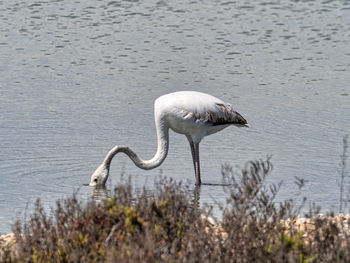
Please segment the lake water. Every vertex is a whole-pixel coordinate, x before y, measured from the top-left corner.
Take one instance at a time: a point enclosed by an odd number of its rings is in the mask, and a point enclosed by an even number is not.
[[[291,198],[296,192],[294,175],[309,181],[302,193],[325,209],[337,209],[339,205],[339,165],[343,135],[350,133],[350,1],[292,1],[288,0],[246,1],[204,1],[131,0],[125,1],[59,0],[55,1],[3,0],[0,4],[0,233],[10,233],[13,220],[31,211],[32,203],[39,197],[46,208],[54,207],[56,199],[69,196],[78,188],[81,198],[89,198],[92,189],[84,185],[110,148],[117,144],[128,145],[144,158],[152,157],[156,149],[156,137],[153,116],[153,101],[161,95],[180,90],[195,90],[210,93],[232,104],[250,123],[251,129],[239,129],[232,127],[204,139],[201,144],[202,182],[214,184],[221,184],[221,165],[226,163],[242,167],[246,161],[263,158],[271,153],[274,170],[268,180],[277,183],[283,179],[279,199]],[[108,185],[110,189],[119,181],[122,171],[127,176],[131,175],[134,189],[152,188],[154,179],[161,174],[179,179],[193,185],[195,181],[188,142],[184,136],[171,133],[169,155],[160,167],[150,171],[139,170],[125,155],[120,154],[113,161]],[[225,201],[226,196],[221,186],[205,185],[201,187],[200,204]]]

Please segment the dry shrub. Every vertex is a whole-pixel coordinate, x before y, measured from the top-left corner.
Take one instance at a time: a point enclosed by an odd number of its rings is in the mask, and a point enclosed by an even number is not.
[[[203,214],[210,215],[210,210],[204,211],[193,205],[191,193],[187,187],[168,179],[162,178],[157,182],[153,193],[145,192],[135,195],[130,183],[117,186],[112,197],[99,204],[93,201],[81,203],[74,194],[70,199],[59,201],[52,216],[48,216],[38,200],[35,210],[27,222],[17,222],[14,227],[16,239],[16,252],[3,256],[2,261],[7,262],[350,262],[350,246],[346,228],[347,220],[333,221],[326,217],[316,217],[312,214],[309,223],[314,227],[300,228],[297,216],[301,211],[294,199],[279,203],[274,200],[281,184],[266,184],[266,178],[273,168],[269,159],[262,161],[248,162],[239,174],[228,166],[223,167],[223,174],[226,182],[229,186],[225,187],[228,196],[227,205],[223,212],[223,219],[219,225],[203,218]],[[303,181],[298,179],[298,184],[302,187]]]

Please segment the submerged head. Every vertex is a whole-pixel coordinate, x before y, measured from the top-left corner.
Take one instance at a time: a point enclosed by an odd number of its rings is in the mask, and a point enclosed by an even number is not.
[[[95,171],[92,175],[91,178],[90,184],[88,185],[92,186],[105,185],[106,182],[108,177],[109,171],[107,167],[103,164],[101,164]]]

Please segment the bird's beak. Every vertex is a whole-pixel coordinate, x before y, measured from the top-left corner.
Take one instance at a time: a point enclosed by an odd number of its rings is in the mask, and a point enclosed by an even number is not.
[[[243,125],[243,126],[248,128],[252,127],[248,124],[249,123]]]

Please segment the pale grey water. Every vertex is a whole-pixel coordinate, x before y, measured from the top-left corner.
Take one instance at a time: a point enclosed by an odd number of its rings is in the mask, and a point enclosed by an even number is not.
[[[273,154],[274,171],[270,177],[271,182],[284,181],[280,194],[281,199],[292,197],[295,192],[294,175],[310,181],[303,193],[326,209],[338,207],[339,187],[338,165],[342,148],[342,137],[350,131],[350,1],[344,1],[181,1],[140,1],[134,0],[124,1],[60,0],[56,1],[6,0],[0,3],[0,233],[8,233],[14,218],[22,218],[25,210],[30,213],[32,203],[39,197],[47,208],[54,207],[56,199],[71,195],[74,190],[80,188],[79,195],[83,198],[90,197],[90,189],[81,185],[89,182],[90,176],[110,148],[116,144],[127,144],[144,158],[152,157],[156,149],[156,138],[153,117],[153,101],[162,94],[180,90],[196,90],[210,93],[232,103],[251,125],[251,129],[239,129],[232,127],[206,138],[201,144],[202,182],[217,184],[221,183],[220,166],[225,163],[242,166],[249,160],[263,158],[268,154]],[[185,137],[171,132],[169,155],[161,167],[151,171],[137,169],[124,155],[117,156],[112,164],[110,187],[118,182],[122,171],[127,175],[133,175],[133,184],[136,189],[146,186],[151,189],[153,181],[160,173],[195,184],[189,147]],[[202,186],[200,203],[224,202],[226,197],[221,186]]]

